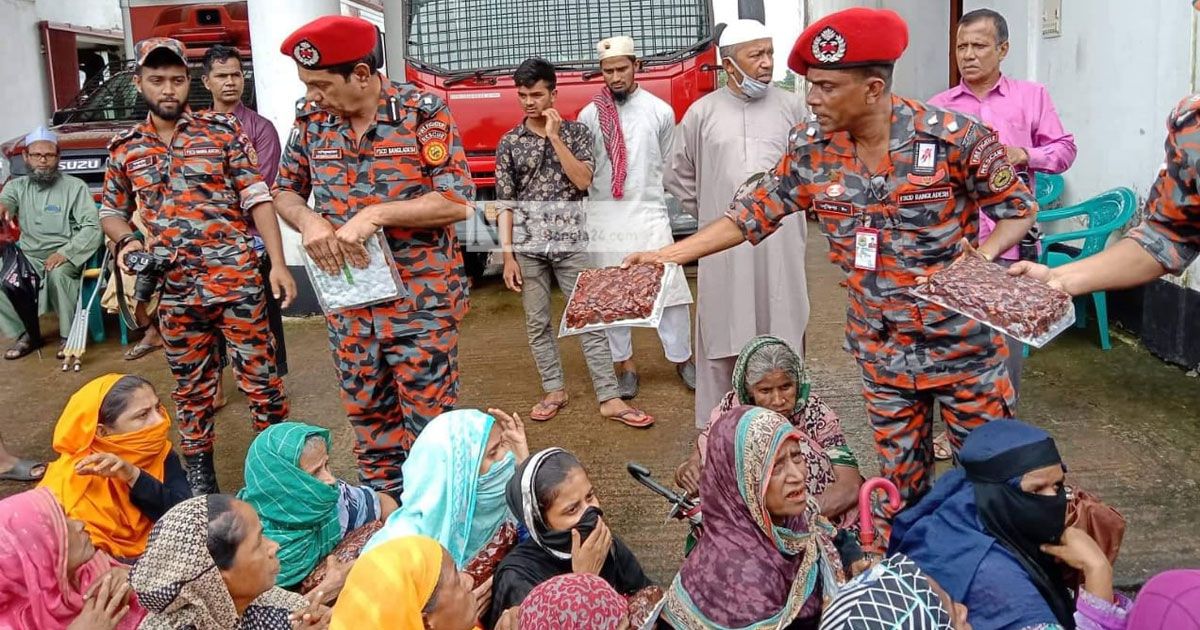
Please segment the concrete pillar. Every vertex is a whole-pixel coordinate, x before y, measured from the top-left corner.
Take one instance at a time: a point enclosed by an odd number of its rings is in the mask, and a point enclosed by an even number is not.
[[[384,39],[386,48],[386,57],[387,75],[392,81],[406,82],[405,65],[404,61],[406,52],[407,30],[407,17],[403,8],[408,0],[383,0],[385,27]]]
[[[303,84],[299,81],[295,62],[289,57],[281,54],[279,48],[285,38],[302,25],[320,16],[340,14],[340,0],[248,0],[248,9],[252,46],[254,85],[256,92],[258,112],[273,123],[281,137],[281,143],[285,147],[295,120],[295,102],[306,93]],[[303,266],[299,234],[286,225],[282,225],[284,250],[289,267]]]

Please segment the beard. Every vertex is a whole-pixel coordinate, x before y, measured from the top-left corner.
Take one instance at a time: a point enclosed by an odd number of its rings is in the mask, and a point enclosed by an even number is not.
[[[61,178],[61,172],[56,168],[32,168],[29,174],[29,179],[41,188],[45,188],[51,186]]]
[[[615,102],[619,104],[624,104],[628,100],[630,96],[630,92],[626,90],[615,90],[609,87],[609,90]]]
[[[178,120],[181,116],[184,110],[184,104],[179,101],[169,104],[175,106],[174,110],[168,110],[162,104],[147,100],[148,109],[155,115],[164,120],[172,122]]]

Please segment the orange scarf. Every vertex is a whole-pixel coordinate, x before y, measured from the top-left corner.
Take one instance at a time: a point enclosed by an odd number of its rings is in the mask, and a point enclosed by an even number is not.
[[[104,437],[97,435],[99,409],[105,396],[124,374],[107,374],[88,383],[71,397],[57,423],[53,439],[53,447],[61,456],[49,465],[39,486],[49,489],[63,506],[67,517],[82,521],[95,546],[118,558],[135,558],[143,553],[153,523],[132,503],[130,486],[123,481],[97,476],[76,474],[75,467],[82,459],[94,453],[112,453],[159,481],[163,481],[165,461],[172,447],[168,439],[169,421],[131,433]]]

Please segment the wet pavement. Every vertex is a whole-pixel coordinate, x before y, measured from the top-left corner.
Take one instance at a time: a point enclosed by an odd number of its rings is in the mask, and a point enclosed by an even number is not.
[[[1035,351],[1026,364],[1020,417],[1045,427],[1054,435],[1070,469],[1069,479],[1120,509],[1129,523],[1116,574],[1118,585],[1135,585],[1161,569],[1200,565],[1200,544],[1194,536],[1194,521],[1200,513],[1200,382],[1159,361],[1140,347],[1117,340],[1111,352],[1100,351],[1095,329],[1068,331],[1045,350]],[[641,393],[634,403],[657,417],[657,426],[647,430],[631,429],[599,417],[578,341],[568,337],[561,345],[571,403],[551,423],[527,423],[531,449],[557,445],[576,452],[587,466],[611,526],[635,551],[651,577],[665,584],[679,566],[686,527],[664,522],[668,504],[627,476],[625,462],[640,461],[666,483],[694,440],[692,398],[664,357],[656,335],[649,328],[635,331],[635,353],[642,375]],[[12,450],[26,457],[50,457],[54,423],[67,399],[85,380],[111,371],[136,372],[155,383],[167,404],[172,382],[161,351],[134,362],[125,362],[111,317],[109,341],[88,348],[82,373],[61,373],[51,347],[17,362],[0,361],[0,432]],[[540,394],[540,385],[526,341],[520,296],[507,291],[496,276],[484,280],[472,290],[472,311],[463,324],[460,352],[462,407],[496,406],[526,415]],[[808,359],[814,374],[814,388],[841,416],[848,437],[868,475],[876,470],[854,363],[842,349],[845,291],[836,284],[840,273],[825,261],[826,244],[817,236],[809,236],[809,289],[813,310],[808,331]],[[334,473],[354,479],[350,432],[339,401],[323,318],[288,320],[287,337],[291,373],[285,378],[294,418],[332,428],[335,442]],[[227,492],[241,487],[242,459],[252,436],[244,400],[228,370],[224,381],[231,401],[217,416],[219,479]],[[19,491],[26,485],[0,481],[0,496]]]

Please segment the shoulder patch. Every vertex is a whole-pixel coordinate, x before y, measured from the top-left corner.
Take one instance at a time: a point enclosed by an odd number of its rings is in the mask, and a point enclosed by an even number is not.
[[[422,117],[432,117],[445,107],[444,102],[441,98],[434,94],[430,93],[421,93],[417,101],[417,108]]]
[[[108,144],[108,151],[112,151],[133,137],[137,134],[137,127],[136,125],[114,135]]]
[[[794,149],[809,144],[820,142],[826,139],[822,134],[819,123],[814,119],[798,123],[793,127],[789,134],[789,143]]]
[[[198,122],[224,128],[235,133],[240,133],[241,127],[235,117],[230,114],[220,113],[209,111],[192,114],[192,118]]]
[[[1197,119],[1197,112],[1200,111],[1200,94],[1195,94],[1186,97],[1180,102],[1172,113],[1169,123],[1176,130],[1182,129],[1190,124],[1194,124]]]
[[[936,138],[950,144],[965,148],[971,147],[981,138],[991,133],[985,126],[968,116],[925,104],[925,109],[916,109],[913,124],[916,131]]]

